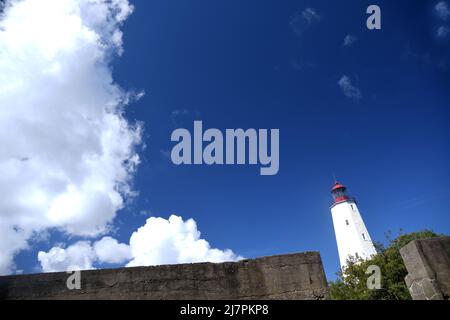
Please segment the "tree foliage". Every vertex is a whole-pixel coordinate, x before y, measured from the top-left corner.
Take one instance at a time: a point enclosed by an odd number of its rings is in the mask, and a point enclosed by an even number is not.
[[[336,281],[329,283],[331,298],[335,300],[410,300],[411,297],[404,281],[407,271],[400,254],[399,250],[408,243],[413,240],[443,236],[428,230],[406,234],[401,234],[396,238],[392,240],[390,232],[387,236],[388,246],[386,247],[379,243],[375,245],[378,253],[369,260],[357,260],[353,258],[348,260],[348,265],[343,272],[337,272],[338,277]],[[379,266],[381,273],[381,289],[376,290],[367,288],[367,280],[372,274],[365,274],[368,269],[372,265]]]

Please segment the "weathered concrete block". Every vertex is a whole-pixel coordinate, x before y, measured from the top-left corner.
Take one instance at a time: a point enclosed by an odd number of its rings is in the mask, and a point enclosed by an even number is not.
[[[329,293],[320,255],[317,251],[295,254],[274,256],[236,262],[218,263],[206,263],[171,265],[86,271],[81,271],[81,290],[69,290],[66,284],[69,274],[65,273],[59,273],[9,276],[0,278],[0,299],[150,299],[154,300],[165,299],[328,299]]]
[[[450,237],[436,238],[412,241],[407,245],[401,248],[400,252],[408,272],[405,281],[414,300],[450,300]]]

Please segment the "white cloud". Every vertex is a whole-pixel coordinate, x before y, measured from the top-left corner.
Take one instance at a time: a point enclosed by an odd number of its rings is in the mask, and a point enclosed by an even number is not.
[[[130,239],[129,245],[121,244],[116,240],[110,237],[105,237],[91,246],[90,242],[82,241],[67,248],[55,247],[48,252],[39,252],[38,259],[44,272],[66,271],[68,267],[76,265],[83,269],[93,269],[96,263],[127,263],[127,267],[169,264],[203,262],[212,262],[235,261],[243,258],[235,254],[230,250],[221,250],[212,248],[206,240],[200,238],[200,233],[197,228],[196,222],[192,219],[185,221],[180,217],[173,215],[168,219],[152,217],[146,220],[146,224],[133,233]]]
[[[312,23],[321,19],[321,16],[317,13],[315,9],[311,8],[307,8],[302,12],[302,16],[304,20],[311,24]]]
[[[319,22],[322,18],[317,12],[314,8],[307,8],[301,12],[296,12],[290,21],[290,25],[293,30],[297,35],[301,35],[312,25]]]
[[[446,21],[450,19],[450,9],[446,1],[440,1],[440,2],[436,4],[434,8],[436,12],[438,17],[443,21]],[[450,28],[446,25],[442,25],[440,26],[439,26],[436,33],[436,37],[442,40],[443,39],[447,39],[447,38],[450,34]]]
[[[61,247],[54,247],[47,253],[42,251],[38,253],[38,259],[44,272],[49,272],[68,271],[69,267],[76,266],[82,270],[96,269],[92,266],[96,259],[96,255],[89,241],[80,241],[65,249]]]
[[[130,245],[133,258],[126,266],[139,266],[181,263],[202,262],[207,261],[211,262],[234,261],[243,258],[236,255],[230,250],[222,250],[211,248],[209,244],[206,240],[200,238],[200,233],[197,228],[196,222],[192,219],[185,221],[180,217],[173,215],[167,220],[162,218],[152,217],[146,220],[146,224],[133,233],[130,239]]]
[[[99,261],[107,263],[115,264],[119,264],[125,262],[131,258],[131,254],[130,247],[125,244],[120,244],[117,240],[110,237],[105,237],[98,241],[94,245],[94,249]]]
[[[355,87],[352,83],[350,78],[345,75],[344,74],[338,82],[338,84],[345,96],[356,101],[360,100],[362,98],[362,94],[359,88]]]
[[[450,10],[448,5],[445,1],[441,1],[435,5],[435,10],[439,17],[441,19],[445,21],[449,19],[450,17]]]
[[[296,59],[292,59],[290,64],[293,69],[297,71],[314,68],[314,63],[313,63],[309,61],[301,61]]]
[[[348,46],[348,47],[353,45],[358,39],[356,36],[349,34],[345,36],[343,43],[344,46]]]
[[[26,231],[22,229],[15,228],[14,226],[9,225],[8,220],[0,220],[0,233],[1,237],[0,246],[0,275],[10,273],[14,268],[13,261],[14,257],[14,253],[22,249],[26,249],[28,247],[27,240],[32,234],[30,231]],[[10,221],[14,218],[9,218]]]
[[[171,111],[171,120],[174,127],[179,127],[185,125],[187,124],[185,123],[191,123],[199,118],[201,114],[198,110],[178,109]]]
[[[450,67],[446,59],[433,56],[429,53],[422,53],[413,51],[408,48],[407,48],[405,52],[405,57],[421,64],[428,67],[437,68],[442,70],[446,70]]]
[[[140,126],[130,124],[123,116],[122,108],[133,97],[114,83],[109,63],[112,56],[122,52],[122,34],[119,27],[133,10],[127,0],[8,0],[0,22],[0,146],[0,230],[2,237],[0,244],[0,274],[11,273],[14,268],[13,258],[17,252],[27,248],[27,240],[37,232],[42,232],[50,228],[57,228],[69,234],[84,236],[96,236],[108,231],[110,224],[128,196],[132,196],[131,179],[140,160],[134,149],[140,143],[141,131]],[[51,254],[57,259],[73,253],[55,249]]]
[[[125,244],[120,244],[117,240],[110,237],[105,237],[91,245],[91,241],[80,241],[66,248],[61,245],[53,247],[49,252],[44,252],[42,251],[38,253],[38,260],[41,265],[42,271],[47,272],[52,272],[67,271],[74,267],[77,269],[84,270],[95,269],[94,264],[99,263],[122,264],[131,259],[131,254],[129,246]]]
[[[445,26],[440,26],[437,31],[437,37],[440,38],[445,39],[450,33],[450,28],[449,28]]]

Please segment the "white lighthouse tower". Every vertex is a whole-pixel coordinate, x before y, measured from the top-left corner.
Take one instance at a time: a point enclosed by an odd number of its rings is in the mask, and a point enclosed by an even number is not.
[[[358,209],[355,199],[348,196],[346,191],[346,187],[338,182],[336,182],[331,191],[333,198],[333,203],[331,206],[331,210],[340,260],[341,270],[347,265],[347,259],[351,257],[358,259],[361,258],[364,260],[369,258],[376,253],[373,243]]]

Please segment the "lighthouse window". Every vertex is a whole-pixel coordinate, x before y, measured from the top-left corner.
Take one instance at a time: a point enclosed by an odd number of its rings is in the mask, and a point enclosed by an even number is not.
[[[362,236],[364,240],[366,240],[365,235],[363,232]]]
[[[347,219],[346,221],[346,225],[348,226],[349,225],[349,221]]]

